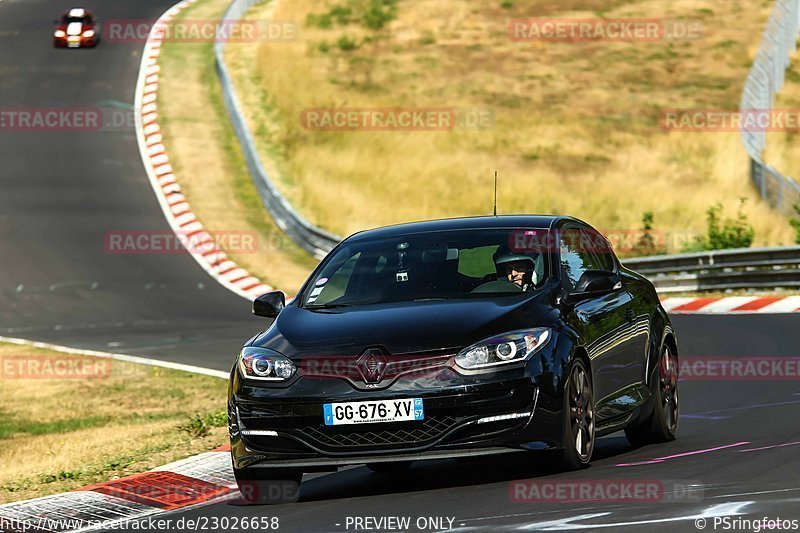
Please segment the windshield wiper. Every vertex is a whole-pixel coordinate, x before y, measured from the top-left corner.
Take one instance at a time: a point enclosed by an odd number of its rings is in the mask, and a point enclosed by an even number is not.
[[[328,309],[348,307],[353,307],[353,304],[347,304],[341,303],[337,304],[333,303],[331,304],[326,304],[308,305],[304,306],[304,309]]]

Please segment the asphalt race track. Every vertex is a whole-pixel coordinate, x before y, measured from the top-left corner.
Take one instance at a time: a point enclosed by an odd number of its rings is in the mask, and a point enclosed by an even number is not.
[[[695,520],[714,531],[712,516],[800,519],[800,416],[800,387],[796,381],[684,381],[681,386],[682,414],[677,442],[632,450],[621,433],[599,439],[591,468],[566,474],[551,474],[534,457],[521,454],[502,459],[467,462],[442,461],[418,464],[403,474],[374,474],[361,466],[332,474],[306,476],[299,503],[269,507],[248,506],[239,501],[172,514],[170,518],[277,516],[283,531],[354,531],[353,517],[410,516],[413,531],[418,519],[438,516],[457,530],[528,530],[629,529],[697,531]],[[132,124],[107,132],[0,131],[0,335],[46,341],[64,345],[154,357],[227,371],[237,347],[263,323],[249,316],[248,302],[217,285],[187,254],[118,255],[105,252],[104,234],[117,230],[169,231],[143,170]],[[55,50],[51,44],[51,21],[73,2],[32,0],[0,0],[0,105],[5,108],[92,107],[111,100],[131,104],[142,43],[103,43],[95,50]],[[674,316],[682,356],[798,356],[799,315],[701,316]],[[624,503],[536,503],[511,501],[509,483],[525,479],[539,481],[637,479],[692,488],[676,501],[665,500]],[[106,0],[85,5],[106,19],[155,19],[173,0]]]
[[[121,127],[110,123],[105,131],[10,131],[0,128],[0,273],[0,335],[142,356],[158,355],[166,359],[228,371],[236,349],[264,322],[249,316],[249,303],[213,281],[188,254],[107,254],[105,237],[108,232],[137,231],[171,232],[144,172],[130,113],[127,126]],[[2,0],[0,4],[0,101],[3,108],[32,109],[66,108],[70,109],[101,108],[117,120],[127,114],[114,105],[132,104],[143,43],[102,42],[96,49],[65,50],[52,47],[52,21],[75,3],[70,1]],[[154,19],[175,2],[168,0],[106,0],[85,5],[102,19]]]
[[[795,381],[688,381],[681,383],[682,411],[678,439],[672,443],[632,450],[621,432],[598,440],[592,466],[584,471],[561,474],[552,474],[533,456],[513,455],[506,458],[467,463],[448,461],[418,463],[405,473],[375,474],[361,466],[333,474],[305,476],[299,503],[273,506],[252,507],[238,501],[172,515],[175,519],[208,516],[278,516],[282,528],[291,531],[355,531],[352,522],[348,530],[347,517],[408,516],[414,521],[421,517],[449,517],[460,531],[618,529],[645,528],[660,531],[696,531],[694,520],[715,515],[800,519],[800,468],[798,464],[800,388]],[[797,332],[800,321],[795,316],[706,317],[685,315],[674,318],[682,353],[689,355],[724,356],[798,356]],[[601,482],[621,479],[648,480],[693,491],[684,498],[623,504],[601,503],[539,503],[511,501],[508,484],[518,479],[538,482],[595,480]],[[700,452],[645,465],[616,466],[682,454]],[[712,530],[713,518],[707,518],[707,530]],[[756,450],[785,443],[794,445]]]

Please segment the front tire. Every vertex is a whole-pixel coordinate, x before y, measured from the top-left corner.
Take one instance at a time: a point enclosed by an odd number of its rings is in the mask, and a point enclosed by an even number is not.
[[[292,503],[298,500],[300,486],[303,474],[299,471],[286,469],[245,468],[243,469],[234,469],[234,475],[242,497],[249,503],[258,504],[269,504]]]
[[[676,438],[679,412],[678,385],[678,359],[677,354],[673,354],[669,346],[665,344],[662,349],[657,372],[650,384],[654,401],[653,410],[649,417],[637,425],[626,428],[625,433],[629,441],[635,448],[648,444],[672,441]]]
[[[589,373],[585,364],[581,359],[575,359],[571,366],[565,386],[564,397],[563,450],[552,451],[551,460],[554,467],[559,470],[575,470],[587,467],[590,463],[595,441],[595,430],[593,389]]]

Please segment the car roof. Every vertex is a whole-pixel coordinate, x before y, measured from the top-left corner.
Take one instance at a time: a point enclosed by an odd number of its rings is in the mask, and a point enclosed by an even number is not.
[[[363,231],[353,234],[345,240],[349,241],[396,236],[408,234],[452,230],[504,228],[540,228],[549,229],[554,227],[559,222],[563,220],[570,220],[585,224],[581,221],[572,217],[547,215],[502,215],[500,216],[488,216],[453,218],[414,222],[387,226]]]

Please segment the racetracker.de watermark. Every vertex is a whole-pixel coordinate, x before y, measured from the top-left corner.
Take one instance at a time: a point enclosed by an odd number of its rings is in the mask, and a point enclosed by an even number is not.
[[[143,231],[126,230],[106,232],[104,236],[104,249],[107,254],[165,254],[198,253],[202,254],[219,250],[224,250],[231,253],[244,254],[260,253],[268,248],[268,241],[262,240],[257,232],[248,230],[240,231],[179,231],[175,232],[167,230]]]
[[[133,106],[128,108],[114,107],[90,106],[84,107],[10,108],[0,108],[0,131],[21,132],[89,132],[132,131],[135,125]]]
[[[767,356],[745,357],[710,357],[684,356],[680,358],[679,369],[679,376],[682,381],[691,380],[710,380],[717,381],[721,380],[738,381],[785,381],[800,380],[800,357],[771,357]]]
[[[545,229],[522,229],[510,231],[507,247],[513,252],[524,253],[538,253],[542,251],[558,252],[562,243],[568,243],[571,250],[580,253],[599,254],[608,253],[609,247],[618,253],[631,253],[652,254],[661,251],[682,249],[688,244],[694,242],[698,233],[691,231],[679,231],[667,232],[659,230],[610,228],[597,231],[573,229],[568,229],[558,233]]]
[[[649,479],[605,479],[583,480],[537,480],[516,480],[509,484],[509,499],[515,503],[566,503],[587,502],[620,503],[694,502],[703,500],[704,491],[703,485],[697,481]]]
[[[286,42],[297,41],[299,34],[299,26],[295,20],[229,20],[207,19],[185,19],[163,22],[141,19],[130,20],[108,20],[102,26],[102,38],[107,42],[140,43],[152,41],[191,43],[227,42],[232,43],[272,42]]]
[[[31,131],[39,132],[44,131],[63,131],[67,132],[90,131],[97,131],[103,128],[102,109],[95,107],[73,108],[58,107],[46,108],[12,108],[0,108],[0,131],[14,131],[18,132]]]
[[[75,355],[42,356],[26,355],[10,355],[8,356],[0,356],[0,379],[93,379],[106,378],[111,375],[112,367],[111,359]]]
[[[303,128],[310,131],[433,131],[478,130],[492,129],[495,125],[495,115],[493,110],[481,108],[431,107],[344,107],[332,108],[305,108],[300,114],[300,123]]]
[[[666,131],[693,132],[737,132],[743,130],[754,132],[795,132],[800,131],[800,109],[742,109],[737,111],[716,109],[668,109],[661,112],[661,128]]]
[[[310,357],[303,358],[299,365],[298,374],[308,378],[347,378],[355,381],[372,380],[391,380],[401,376],[405,379],[414,379],[428,376],[445,368],[450,368],[451,355],[441,356],[417,356],[381,355],[368,365],[366,360],[359,357],[340,355],[317,355]]]
[[[522,19],[512,19],[509,26],[509,35],[512,41],[536,42],[631,42],[654,43],[658,42],[696,40],[702,38],[704,33],[703,23],[698,20],[675,20],[652,18],[603,19],[599,18],[526,18]]]

